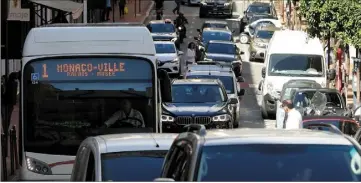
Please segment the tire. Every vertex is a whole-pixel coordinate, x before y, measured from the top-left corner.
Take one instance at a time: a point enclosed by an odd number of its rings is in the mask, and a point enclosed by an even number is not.
[[[263,99],[262,98],[263,102],[262,100],[261,113],[261,115],[263,119],[269,119],[269,116],[265,108],[265,103]]]
[[[235,121],[233,123],[233,128],[238,128],[239,126],[239,121],[237,121],[236,114],[234,114]]]
[[[246,35],[244,34],[240,36],[240,43],[243,44],[247,44],[249,41],[249,37]]]
[[[205,14],[202,12],[202,8],[200,8],[199,11],[199,18],[205,18]]]
[[[181,5],[184,5],[186,3],[183,1],[181,1]]]

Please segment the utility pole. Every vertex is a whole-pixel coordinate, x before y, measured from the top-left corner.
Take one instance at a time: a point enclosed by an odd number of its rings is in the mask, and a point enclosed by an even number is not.
[[[1,147],[0,154],[0,181],[3,181],[3,177],[2,172],[3,172],[2,167],[3,167],[2,156],[2,143],[1,145],[2,140],[2,138],[1,140],[2,135],[0,135],[0,149]],[[1,44],[2,32],[2,21],[3,23],[2,19],[1,14],[0,12],[0,22],[1,20],[0,25],[0,63],[2,58],[1,56],[2,52],[1,54],[2,47],[3,45]],[[0,117],[0,134],[2,133],[2,129],[1,131],[3,125],[2,122],[2,117]],[[2,107],[1,104],[1,99],[2,101],[1,95],[2,91],[1,90],[1,86],[0,88],[0,111],[2,110],[1,107]],[[0,64],[0,72],[2,72],[2,63],[1,63]],[[0,10],[2,10],[2,2],[0,2]]]

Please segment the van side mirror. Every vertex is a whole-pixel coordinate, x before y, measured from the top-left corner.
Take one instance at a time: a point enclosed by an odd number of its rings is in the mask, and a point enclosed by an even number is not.
[[[194,40],[198,40],[200,39],[196,36],[195,35]]]
[[[152,181],[154,182],[175,182],[175,180],[171,178],[157,178]]]
[[[329,80],[334,80],[336,76],[336,70],[334,69],[330,69],[329,71],[328,69],[327,78]]]
[[[243,15],[246,15],[246,11],[242,12],[245,14]]]
[[[265,78],[266,72],[266,68],[264,66],[262,69],[262,78]]]
[[[160,82],[160,87],[162,98],[162,102],[172,102],[171,89],[171,80],[167,72],[168,71],[162,70],[164,69],[159,69],[158,71],[158,75]]]
[[[196,29],[198,33],[199,32],[200,34],[201,30],[200,29]]]

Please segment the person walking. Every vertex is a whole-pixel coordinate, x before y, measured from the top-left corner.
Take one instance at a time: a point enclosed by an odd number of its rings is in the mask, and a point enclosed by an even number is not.
[[[302,115],[301,114],[298,110],[294,109],[294,106],[291,100],[284,100],[282,103],[281,107],[284,109],[286,114],[284,119],[283,126],[284,129],[302,129],[303,127]]]
[[[120,18],[125,15],[125,11],[124,11],[126,3],[126,0],[119,0],[119,8]]]
[[[176,6],[173,10],[174,11],[172,11],[175,15],[177,11],[177,15],[178,14],[180,10],[181,0],[175,0]]]
[[[195,52],[196,47],[195,43],[191,42],[188,45],[188,47],[186,55],[186,62],[187,66],[189,64],[193,64],[197,63],[195,61],[196,52],[195,54],[196,50]]]

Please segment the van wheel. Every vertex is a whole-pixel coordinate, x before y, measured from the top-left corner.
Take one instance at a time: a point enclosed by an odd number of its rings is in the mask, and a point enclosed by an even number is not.
[[[261,114],[263,119],[269,119],[269,116],[265,108],[265,104],[264,100],[263,100],[261,108]]]

